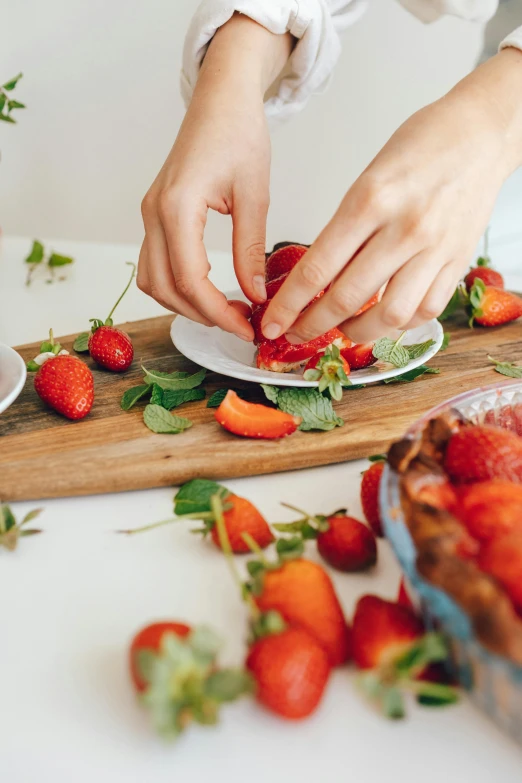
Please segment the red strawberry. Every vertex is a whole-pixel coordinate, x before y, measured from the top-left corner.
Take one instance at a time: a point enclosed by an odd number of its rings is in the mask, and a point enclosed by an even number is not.
[[[258,367],[277,372],[284,372],[295,368],[343,336],[339,330],[333,329],[323,335],[311,341],[300,344],[290,344],[284,335],[274,340],[263,340],[259,345],[257,360]]]
[[[328,390],[332,399],[341,400],[344,387],[349,384],[348,377],[350,370],[350,366],[342,356],[339,348],[335,345],[331,345],[323,352],[316,353],[308,362],[305,367],[304,376],[304,380],[314,381],[318,381],[318,388],[321,393]]]
[[[470,326],[475,322],[482,326],[490,327],[502,325],[515,320],[522,316],[522,299],[516,295],[503,289],[485,285],[480,279],[476,279],[469,294],[471,311]]]
[[[251,551],[243,538],[243,533],[248,533],[261,550],[273,543],[274,537],[265,519],[251,502],[244,498],[231,494],[225,498],[225,506],[232,505],[231,510],[225,510],[223,514],[227,533],[232,551],[236,554],[243,554]],[[218,528],[215,523],[211,529],[211,537],[216,546],[221,547],[219,537]]]
[[[305,718],[315,711],[321,700],[330,676],[331,669],[327,654],[315,638],[302,628],[288,627],[281,632],[262,637],[251,646],[246,662],[246,666],[253,676],[257,684],[257,699],[267,708],[284,718],[293,720]]]
[[[333,567],[341,571],[352,572],[366,570],[374,566],[377,560],[377,549],[375,537],[371,530],[361,522],[349,516],[334,515],[326,519],[327,529],[318,533],[317,538],[317,547],[323,559]]]
[[[271,300],[276,294],[282,286],[289,274],[284,274],[267,283],[266,288],[267,300]]]
[[[447,447],[445,458],[445,467],[451,479],[458,484],[473,483],[497,478],[517,483],[522,483],[522,439],[515,434],[496,427],[485,425],[476,425],[462,428],[452,436]]]
[[[301,423],[301,419],[272,408],[260,404],[250,403],[241,399],[233,390],[229,390],[225,398],[215,412],[215,418],[228,431],[241,436],[253,438],[268,439],[281,438],[294,432]]]
[[[407,608],[414,612],[415,612],[415,607],[409,595],[407,590],[405,581],[404,576],[402,576],[400,582],[398,595],[396,603]]]
[[[88,342],[89,353],[95,362],[106,369],[116,372],[122,372],[128,369],[132,363],[134,355],[133,345],[129,336],[124,332],[116,327],[103,325],[97,328],[90,336]]]
[[[379,507],[379,490],[381,478],[385,464],[385,458],[377,459],[363,474],[361,485],[360,494],[361,503],[365,517],[376,536],[383,536],[382,524]]]
[[[68,355],[59,355],[49,359],[38,369],[34,381],[35,390],[42,400],[59,413],[72,420],[82,419],[90,412],[94,399],[94,385],[93,376],[87,365],[78,358]]]
[[[142,674],[138,662],[139,653],[144,650],[148,650],[158,654],[160,648],[162,639],[166,633],[171,633],[181,638],[185,638],[191,632],[191,628],[187,625],[182,623],[167,621],[168,622],[158,622],[147,626],[137,633],[131,644],[129,654],[129,662],[131,677],[134,686],[138,692],[143,692],[147,687],[147,683]]]
[[[168,738],[175,738],[194,721],[208,726],[217,722],[220,704],[233,701],[243,694],[252,690],[252,678],[246,671],[218,668],[217,654],[221,645],[215,634],[209,628],[198,628],[193,630],[185,624],[174,622],[152,624],[139,632],[132,642],[130,650],[130,668],[132,681],[141,697],[141,701],[150,711],[157,731]]]
[[[373,349],[374,343],[368,343],[366,344],[356,344],[350,347],[345,348],[341,350],[342,355],[346,360],[353,371],[363,369],[374,364],[377,360],[373,354]]]
[[[522,611],[522,535],[519,530],[508,535],[496,537],[485,543],[478,558],[478,564],[481,569],[495,578],[504,588],[518,611]]]
[[[484,423],[499,427],[516,433],[517,435],[522,436],[522,404],[518,403],[504,406],[499,410],[491,409],[487,411],[484,419]],[[511,365],[514,367],[517,365]]]
[[[300,245],[287,245],[276,250],[271,254],[266,263],[266,273],[265,271],[266,282],[269,283],[273,280],[289,273],[301,259],[307,251],[307,247]]]
[[[439,477],[433,477],[434,480],[425,482],[418,490],[416,497],[417,501],[442,510],[453,511],[458,504],[457,494],[454,488],[450,482],[444,479],[439,480]]]
[[[254,343],[256,346],[265,340],[261,327],[263,317],[269,305],[269,300],[260,305],[258,305],[253,308],[250,320],[252,326],[254,330]]]
[[[132,342],[129,336],[123,331],[113,326],[113,321],[112,317],[116,309],[128,290],[135,275],[136,269],[135,264],[129,263],[132,268],[130,280],[109,314],[105,322],[98,319],[91,319],[92,324],[91,333],[83,333],[79,335],[74,344],[74,350],[78,352],[84,352],[88,351],[95,362],[106,369],[115,372],[122,372],[128,369],[132,363],[134,354]]]
[[[477,539],[484,541],[518,530],[522,533],[522,486],[505,481],[498,480],[479,483],[464,488],[461,494],[458,515],[465,523],[469,533]]]
[[[285,621],[292,625],[300,626],[314,636],[326,651],[333,667],[346,662],[350,654],[350,631],[330,578],[326,571],[318,564],[302,558],[282,562],[265,570],[258,568],[253,586],[254,599],[261,612],[278,611]]]
[[[470,291],[476,279],[480,279],[487,286],[491,286],[504,289],[504,280],[501,274],[497,271],[488,267],[482,266],[472,267],[466,276],[464,280],[467,290]]]
[[[423,635],[424,631],[423,623],[415,613],[409,608],[373,595],[364,595],[357,603],[353,621],[352,636],[352,654],[357,667],[361,669],[371,669],[383,666],[398,656]]]

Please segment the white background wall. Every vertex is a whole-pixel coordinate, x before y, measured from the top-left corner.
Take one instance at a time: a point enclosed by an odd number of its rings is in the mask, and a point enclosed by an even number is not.
[[[25,75],[15,96],[29,105],[26,112],[19,112],[19,125],[0,127],[0,224],[8,234],[123,242],[141,240],[140,201],[164,159],[176,135],[184,111],[178,90],[178,75],[184,32],[197,2],[191,0],[0,0],[2,31],[0,78],[3,82],[22,69]],[[328,93],[313,99],[305,111],[273,136],[272,206],[269,222],[269,242],[287,239],[311,241],[332,213],[345,190],[398,125],[413,111],[444,93],[473,66],[481,48],[482,28],[449,18],[429,27],[420,24],[392,0],[372,0],[365,18],[343,34],[344,51]],[[230,219],[217,216],[208,223],[207,247],[225,250],[230,247]]]

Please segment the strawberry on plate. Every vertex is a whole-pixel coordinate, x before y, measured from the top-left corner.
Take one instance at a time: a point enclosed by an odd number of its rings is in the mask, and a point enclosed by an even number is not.
[[[296,245],[286,245],[275,250],[268,258],[266,264],[265,274],[266,284],[284,275],[287,276],[308,250],[306,246],[294,244]]]
[[[353,371],[366,368],[374,364],[377,360],[373,353],[374,343],[367,343],[365,344],[356,344],[343,348],[341,352],[343,357],[348,363],[350,367]]]
[[[496,479],[500,479],[522,484],[522,438],[513,433],[500,428],[487,425],[464,426],[450,438],[446,451],[445,458],[445,468],[453,482],[457,484],[464,484]]]
[[[259,344],[257,360],[257,366],[261,369],[270,370],[276,372],[291,372],[322,350],[326,349],[330,345],[344,337],[338,329],[334,328],[320,337],[302,344],[290,344],[284,335],[274,340],[264,340]]]
[[[272,439],[284,437],[295,432],[301,423],[302,419],[264,405],[246,402],[239,397],[233,390],[229,390],[225,398],[215,412],[215,418],[225,429],[234,434],[245,437],[264,439]]]
[[[470,309],[471,313],[470,324],[476,323],[482,326],[489,327],[499,326],[518,319],[522,316],[522,299],[516,295],[501,288],[485,285],[481,279],[476,278],[469,293]]]

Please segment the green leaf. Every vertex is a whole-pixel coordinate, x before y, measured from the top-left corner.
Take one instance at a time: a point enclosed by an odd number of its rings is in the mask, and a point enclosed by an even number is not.
[[[460,291],[458,287],[453,294],[451,298],[443,312],[439,317],[438,320],[442,322],[454,315],[461,305],[461,300]]]
[[[278,387],[264,384],[261,384],[261,388],[262,388],[268,400],[277,405],[278,403],[278,398],[280,389]]]
[[[368,461],[373,463],[374,462],[382,462],[382,461],[386,462],[387,460],[387,455],[383,454],[376,454],[368,457]]]
[[[304,544],[301,536],[293,536],[287,539],[283,538],[278,538],[276,544],[276,552],[282,560],[298,558],[304,554]]]
[[[244,694],[253,692],[255,688],[255,681],[249,673],[239,669],[222,669],[213,673],[207,678],[204,688],[205,695],[219,702],[232,702]]]
[[[0,91],[0,113],[2,112],[7,100],[7,97],[4,93],[3,95]]]
[[[33,243],[32,248],[29,254],[25,259],[25,263],[32,265],[36,265],[42,262],[44,255],[44,247],[42,243],[38,240],[34,240]]]
[[[18,101],[12,99],[7,101],[7,103],[9,111],[11,111],[14,109],[24,109],[26,108],[25,104],[22,103]]]
[[[414,344],[405,346],[409,354],[411,360],[418,358],[425,354],[435,343],[435,340],[431,339],[422,343]]]
[[[73,344],[73,349],[78,353],[84,353],[89,351],[88,344],[90,333],[85,332],[78,335]]]
[[[202,400],[205,398],[206,394],[205,390],[197,388],[198,389],[163,390],[163,399],[162,406],[168,410],[171,410],[185,403]]]
[[[37,364],[34,360],[30,360],[26,365],[26,368],[28,372],[36,372],[40,369],[40,365]]]
[[[382,338],[376,342],[373,348],[373,354],[376,359],[389,363],[399,368],[407,366],[410,361],[410,355],[408,349],[401,344],[405,335],[404,331],[396,341],[389,338]]]
[[[425,365],[420,366],[400,375],[390,379],[386,379],[382,382],[386,384],[412,382],[417,378],[425,374],[439,374],[441,371],[435,368],[431,368]]]
[[[18,82],[23,76],[23,75],[24,74],[20,73],[18,75],[4,84],[2,85],[2,89],[6,90],[7,91],[12,91],[16,86]]]
[[[176,435],[192,426],[192,422],[179,416],[174,416],[159,405],[148,405],[143,412],[143,420],[147,426],[152,432]]]
[[[19,527],[21,528],[38,517],[42,513],[43,509],[41,508],[36,508],[27,513],[26,515],[20,523]]]
[[[490,356],[488,356],[489,361],[491,361],[495,366],[495,371],[505,376],[513,378],[522,378],[522,366],[518,366],[512,363],[508,362],[501,362],[494,359]]]
[[[143,384],[127,389],[123,395],[120,404],[122,410],[127,411],[131,409],[134,405],[148,393],[150,392],[150,386],[147,384]]]
[[[199,386],[203,381],[206,375],[206,370],[202,369],[190,376],[185,373],[175,373],[167,374],[154,371],[150,371],[142,367],[145,374],[145,382],[149,384],[155,383],[163,389],[177,390],[186,389],[192,389]]]
[[[423,682],[417,696],[417,702],[423,706],[432,707],[438,707],[447,706],[459,702],[459,694],[456,688],[449,686],[435,683]]]
[[[154,383],[152,386],[152,392],[150,400],[150,403],[154,405],[159,405],[163,407],[163,390],[158,384]]]
[[[16,526],[16,520],[12,512],[10,507],[7,505],[0,505],[0,533],[4,533],[7,532]]]
[[[314,388],[283,387],[278,389],[277,401],[278,407],[285,412],[303,418],[299,429],[303,431],[317,430],[328,431],[338,426],[343,426],[344,422],[334,411],[331,400],[321,394]]]
[[[394,720],[401,719],[405,716],[405,712],[403,698],[400,690],[395,687],[385,688],[382,698],[382,705],[385,716]]]
[[[48,263],[48,267],[53,268],[61,267],[75,263],[73,258],[54,253],[52,253],[49,258]]]
[[[306,519],[302,519],[289,523],[275,523],[271,526],[280,533],[297,533],[304,539],[309,540],[316,539],[318,535],[319,531],[311,525]]]
[[[223,502],[230,494],[227,488],[213,481],[202,479],[195,479],[188,482],[181,487],[174,498],[174,511],[176,515],[181,516],[186,514],[207,513],[211,511],[210,499],[217,494]]]
[[[16,124],[16,120],[9,115],[0,113],[0,121],[2,121],[13,124]]]
[[[443,339],[440,350],[441,352],[445,351],[448,347],[450,343],[451,339],[451,334],[447,332],[444,332]]]
[[[221,403],[224,399],[229,390],[230,389],[222,388],[224,389],[219,389],[214,392],[211,396],[207,402],[207,408],[218,408]]]

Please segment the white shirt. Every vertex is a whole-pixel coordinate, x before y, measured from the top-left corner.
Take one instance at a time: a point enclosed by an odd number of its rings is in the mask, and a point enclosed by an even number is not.
[[[202,0],[194,16],[185,39],[181,78],[181,91],[187,105],[190,101],[197,81],[199,70],[209,43],[216,31],[237,12],[244,14],[276,34],[290,33],[299,40],[292,53],[288,66],[273,95],[264,104],[269,121],[280,120],[300,111],[312,94],[321,91],[326,85],[340,53],[339,32],[356,22],[366,9],[367,0]],[[486,30],[484,57],[490,56],[497,49],[499,40],[501,48],[510,46],[522,49],[522,25],[511,32],[512,26],[522,24],[522,0],[476,0],[398,0],[405,8],[425,23],[433,22],[443,15],[453,15],[474,22],[490,22]]]

